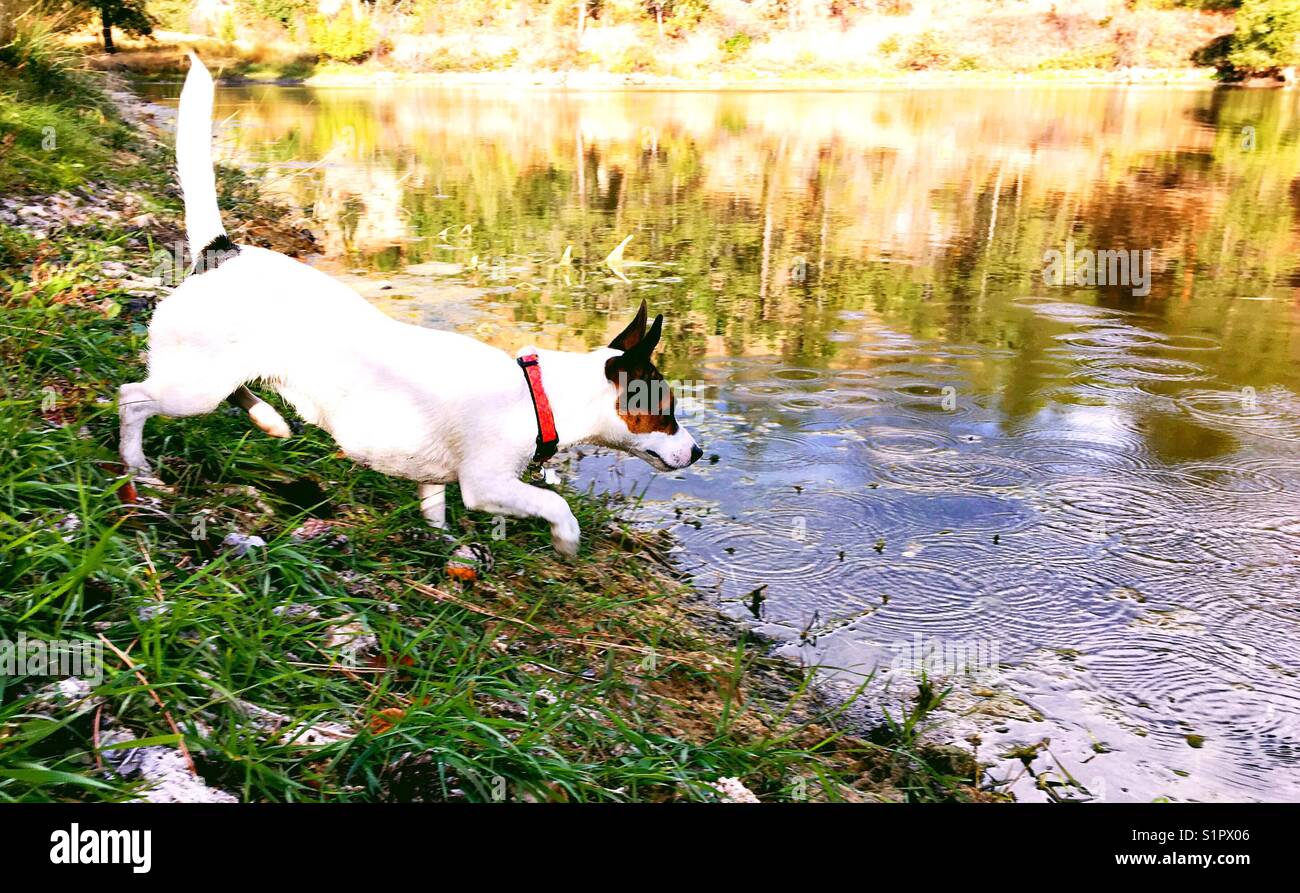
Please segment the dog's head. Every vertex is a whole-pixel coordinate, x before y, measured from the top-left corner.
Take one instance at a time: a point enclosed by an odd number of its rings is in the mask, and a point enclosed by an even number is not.
[[[605,378],[613,385],[615,396],[612,408],[618,418],[608,425],[608,445],[634,454],[660,470],[673,470],[687,467],[699,459],[703,452],[689,431],[678,423],[674,415],[675,405],[672,389],[652,361],[652,354],[661,337],[663,317],[658,314],[647,331],[647,307],[644,301],[632,323],[611,341],[609,347],[620,352],[604,361]]]

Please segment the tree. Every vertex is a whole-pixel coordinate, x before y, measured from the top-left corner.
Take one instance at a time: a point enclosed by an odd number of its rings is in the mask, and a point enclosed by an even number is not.
[[[1273,73],[1287,70],[1300,63],[1300,0],[1244,0],[1236,15],[1236,24],[1227,61],[1238,71],[1253,73]]]
[[[145,9],[145,0],[74,0],[74,5],[98,11],[100,15],[104,46],[107,53],[116,52],[112,36],[112,28],[116,27],[125,32],[135,36],[152,34],[153,21]]]
[[[0,0],[0,46],[8,45],[16,33],[16,20],[19,13],[20,3],[16,0]]]

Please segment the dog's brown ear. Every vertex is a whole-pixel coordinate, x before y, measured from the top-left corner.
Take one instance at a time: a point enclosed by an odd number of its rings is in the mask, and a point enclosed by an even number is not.
[[[646,328],[647,308],[644,298],[635,317],[627,327],[609,343],[609,347],[624,351],[629,351],[641,341],[645,333]]]

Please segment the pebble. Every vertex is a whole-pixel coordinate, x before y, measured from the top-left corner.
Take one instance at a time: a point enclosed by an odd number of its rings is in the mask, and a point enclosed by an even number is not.
[[[244,535],[233,531],[224,538],[223,543],[236,557],[246,557],[252,549],[266,547],[266,541],[258,535]]]

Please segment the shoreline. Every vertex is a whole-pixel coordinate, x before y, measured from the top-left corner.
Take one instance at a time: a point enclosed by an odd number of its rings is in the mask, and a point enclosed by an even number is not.
[[[181,81],[187,68],[186,53],[190,48],[203,55],[219,81],[227,85],[309,86],[313,88],[411,86],[553,90],[560,91],[785,92],[809,91],[854,93],[880,90],[1074,87],[1229,88],[1286,88],[1290,85],[1278,78],[1260,77],[1239,81],[1222,81],[1213,67],[1185,65],[1167,67],[971,68],[934,68],[914,69],[866,65],[818,70],[794,65],[774,68],[736,64],[707,69],[705,74],[690,77],[645,71],[623,72],[599,65],[546,68],[529,67],[414,69],[391,67],[383,61],[342,62],[319,59],[299,48],[279,47],[269,57],[255,45],[162,31],[156,41],[126,41],[111,55],[83,42],[76,46],[89,69],[118,72],[146,80]]]
[[[399,86],[514,89],[579,92],[826,92],[847,93],[895,90],[1122,87],[1173,89],[1287,89],[1281,80],[1259,78],[1234,84],[1217,79],[1213,68],[1133,69],[1079,69],[1031,71],[892,71],[828,77],[806,77],[793,74],[720,73],[699,78],[584,70],[424,71],[403,71],[371,66],[333,64],[307,76],[284,76],[273,70],[228,73],[216,72],[218,82],[226,86],[303,86],[315,88],[365,88]],[[184,66],[133,66],[128,50],[112,56],[92,55],[87,58],[93,68],[124,73],[141,80],[178,83],[184,78]]]

